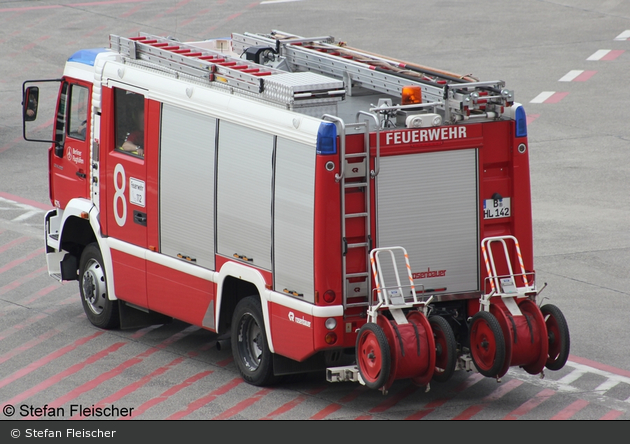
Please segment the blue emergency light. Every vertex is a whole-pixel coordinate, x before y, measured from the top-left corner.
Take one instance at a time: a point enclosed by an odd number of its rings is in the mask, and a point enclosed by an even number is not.
[[[337,154],[337,145],[336,141],[337,137],[337,132],[336,125],[331,122],[322,122],[319,127],[317,137],[317,154]]]
[[[515,135],[517,137],[527,137],[527,120],[525,111],[522,106],[518,106],[515,111],[515,130],[516,128]]]
[[[97,55],[108,50],[105,48],[94,48],[92,49],[86,49],[80,50],[74,53],[68,60],[68,62],[75,62],[85,64],[90,66],[94,66],[94,63]]]

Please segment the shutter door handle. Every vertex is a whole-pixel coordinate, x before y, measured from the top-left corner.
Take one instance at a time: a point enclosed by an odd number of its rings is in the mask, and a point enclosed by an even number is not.
[[[134,223],[144,226],[147,226],[147,217],[146,213],[141,212],[134,210]]]

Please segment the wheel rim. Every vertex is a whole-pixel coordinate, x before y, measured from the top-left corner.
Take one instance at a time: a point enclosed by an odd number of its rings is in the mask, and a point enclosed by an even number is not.
[[[359,343],[359,364],[363,374],[363,376],[371,382],[377,381],[382,372],[383,364],[383,352],[376,336],[371,330],[366,330],[361,336]]]
[[[105,276],[102,267],[99,262],[94,259],[90,259],[86,265],[86,269],[83,275],[81,285],[84,299],[88,307],[94,314],[99,315],[102,313],[105,308],[107,300],[107,296]]]
[[[256,371],[260,365],[262,358],[264,348],[262,344],[263,338],[263,332],[253,316],[247,312],[241,319],[238,341],[239,345],[240,356],[242,356],[244,363],[248,370],[252,371]]]
[[[486,322],[482,321],[478,321],[473,328],[473,341],[479,363],[483,366],[485,370],[489,370],[492,367],[496,353],[496,340],[490,328]]]
[[[488,312],[479,311],[473,318],[470,333],[470,344],[473,361],[479,372],[485,376],[490,377],[496,377],[503,366],[505,362],[505,340],[498,321],[495,316]]]

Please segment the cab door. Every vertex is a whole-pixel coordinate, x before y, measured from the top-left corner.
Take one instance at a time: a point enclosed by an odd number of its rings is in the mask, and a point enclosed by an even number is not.
[[[90,145],[91,123],[89,115],[92,84],[75,80],[67,80],[62,83],[60,93],[55,124],[55,144],[50,148],[49,157],[51,176],[51,200],[54,205],[63,209],[72,198],[90,198]]]
[[[106,233],[109,237],[113,264],[115,293],[118,298],[143,307],[147,307],[146,274],[146,251],[148,242],[147,193],[147,168],[146,159],[149,149],[145,150],[148,139],[145,135],[145,124],[144,113],[146,100],[142,91],[131,91],[122,87],[114,87],[105,91],[103,98],[112,105],[102,108],[110,110],[101,116],[104,128],[107,128],[108,137],[102,136],[104,144],[105,193],[101,194],[101,208],[105,208]]]

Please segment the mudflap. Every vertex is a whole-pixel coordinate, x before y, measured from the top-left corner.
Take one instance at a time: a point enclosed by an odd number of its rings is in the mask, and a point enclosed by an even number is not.
[[[67,252],[60,263],[61,280],[65,281],[69,281],[78,280],[78,269],[79,269],[77,257]]]

